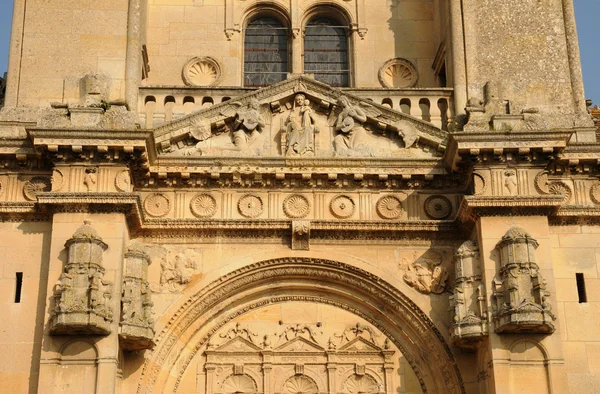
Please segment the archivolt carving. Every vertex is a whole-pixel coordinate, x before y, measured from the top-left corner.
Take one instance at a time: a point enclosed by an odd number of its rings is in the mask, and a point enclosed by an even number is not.
[[[176,390],[184,372],[199,350],[203,348],[208,338],[229,321],[253,309],[276,303],[295,301],[324,303],[340,307],[365,319],[396,345],[413,369],[424,393],[465,393],[459,370],[443,337],[426,315],[407,297],[396,288],[372,274],[350,265],[327,260],[303,258],[287,258],[266,261],[246,266],[232,272],[205,286],[186,300],[157,337],[158,347],[146,358],[138,393],[149,393],[162,391],[170,376],[174,376],[174,389]],[[287,287],[298,289],[294,295],[271,295],[261,290],[261,286],[277,284],[281,278],[285,278]],[[194,343],[185,343],[196,330],[190,327],[203,327],[209,316],[212,323],[206,334],[197,338]],[[372,316],[373,311],[380,310],[383,302],[387,315],[376,317]],[[314,279],[314,286],[306,286],[307,277]],[[358,291],[361,295],[360,303],[353,301]],[[225,315],[220,321],[215,322],[214,315]],[[398,322],[402,322],[403,330],[398,330]],[[318,286],[325,286],[328,291],[320,290]],[[372,305],[366,314],[367,305]],[[239,305],[236,300],[244,300]],[[301,286],[296,288],[294,282]]]

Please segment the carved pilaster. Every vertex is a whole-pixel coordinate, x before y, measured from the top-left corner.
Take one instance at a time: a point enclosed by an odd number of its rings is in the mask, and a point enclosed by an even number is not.
[[[493,315],[496,326],[495,333],[552,333],[555,329],[552,322],[555,318],[551,311],[551,306],[548,300],[549,294],[546,290],[546,283],[539,272],[539,268],[535,260],[535,251],[538,246],[538,242],[521,228],[514,227],[507,232],[496,246],[499,253],[500,269],[498,276],[494,281],[494,292]]]
[[[55,307],[52,313],[50,324],[50,334],[57,335],[109,334],[113,311],[110,303],[112,284],[103,280],[105,270],[102,264],[102,254],[108,247],[92,227],[88,220],[82,225],[65,244],[67,251],[68,258],[54,291]]]
[[[475,241],[467,241],[460,246],[454,256],[455,262],[455,283],[454,292],[450,299],[453,321],[451,331],[451,338],[455,346],[463,348],[474,348],[481,339],[488,335],[487,311],[485,307],[485,291],[482,283],[480,253],[478,245]]]
[[[151,293],[147,279],[148,273],[148,267],[150,263],[150,257],[144,252],[141,244],[136,243],[132,243],[127,248],[124,255],[125,265],[125,271],[123,279],[122,312],[119,337],[121,345],[124,349],[133,350],[151,349],[154,345],[153,339],[154,333],[153,325]]]

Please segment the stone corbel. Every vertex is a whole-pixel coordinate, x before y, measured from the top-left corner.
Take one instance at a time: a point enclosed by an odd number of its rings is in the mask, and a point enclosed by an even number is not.
[[[291,246],[292,250],[310,250],[310,220],[293,220],[292,223],[292,237]]]
[[[241,29],[240,29],[236,27],[230,27],[232,28],[228,28],[224,29],[224,32],[228,41],[232,41],[231,40],[236,33],[241,33]]]
[[[350,31],[354,33],[357,33],[361,40],[364,40],[368,31],[368,28],[364,27],[361,27],[357,24],[352,24],[351,27]]]

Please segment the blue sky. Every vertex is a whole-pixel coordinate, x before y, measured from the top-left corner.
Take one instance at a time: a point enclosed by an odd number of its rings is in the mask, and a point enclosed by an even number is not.
[[[592,99],[595,103],[600,105],[600,51],[598,42],[600,39],[600,0],[574,0],[575,6],[579,37],[586,97]],[[0,0],[0,74],[2,74],[7,70],[9,38],[10,32],[13,0]]]

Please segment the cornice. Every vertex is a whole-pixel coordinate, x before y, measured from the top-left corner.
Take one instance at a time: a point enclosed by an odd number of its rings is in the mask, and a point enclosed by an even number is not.
[[[515,215],[522,216],[549,216],[555,213],[560,205],[565,201],[563,195],[539,195],[537,196],[464,196],[459,207],[457,217],[463,222],[471,222],[475,221],[477,217],[488,216],[511,216]]]

